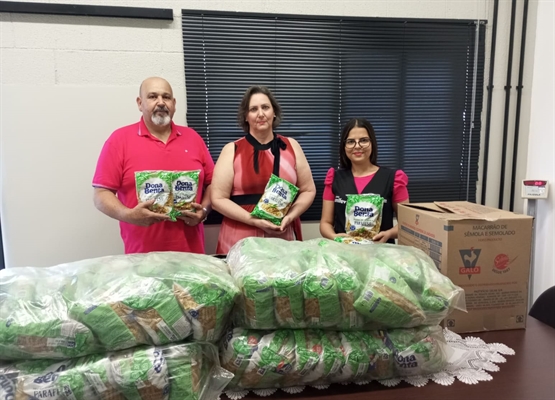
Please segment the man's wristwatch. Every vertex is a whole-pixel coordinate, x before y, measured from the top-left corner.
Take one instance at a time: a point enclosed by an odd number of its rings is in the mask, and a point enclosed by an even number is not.
[[[202,207],[202,209],[204,213],[204,219],[200,222],[203,223],[207,220],[209,212],[208,211],[206,207]]]

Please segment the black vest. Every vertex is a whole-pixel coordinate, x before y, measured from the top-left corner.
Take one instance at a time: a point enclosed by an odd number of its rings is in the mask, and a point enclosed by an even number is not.
[[[368,185],[363,189],[362,193],[367,194],[378,194],[385,199],[382,212],[382,219],[380,231],[384,231],[393,228],[393,202],[392,204],[394,180],[396,171],[388,168],[380,167]],[[346,215],[345,217],[346,208],[347,194],[358,194],[353,175],[350,169],[336,169],[332,186],[332,190],[335,196],[334,211],[334,229],[335,233],[345,233]],[[394,243],[394,239],[387,242]]]

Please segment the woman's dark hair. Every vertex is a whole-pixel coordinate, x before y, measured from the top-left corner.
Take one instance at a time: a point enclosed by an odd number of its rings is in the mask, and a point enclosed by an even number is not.
[[[256,85],[248,88],[245,93],[239,107],[237,116],[237,120],[239,127],[241,127],[245,133],[249,133],[249,125],[246,119],[249,109],[249,105],[252,95],[260,93],[266,95],[269,99],[273,108],[275,116],[272,126],[274,129],[278,127],[282,119],[282,112],[281,107],[272,93],[266,86]]]
[[[341,135],[339,152],[340,152],[340,168],[350,169],[352,165],[351,160],[347,157],[346,153],[345,144],[350,132],[354,128],[364,128],[368,133],[370,139],[372,150],[370,156],[370,161],[373,165],[377,165],[378,148],[374,129],[370,123],[370,122],[363,118],[353,118],[344,126]]]

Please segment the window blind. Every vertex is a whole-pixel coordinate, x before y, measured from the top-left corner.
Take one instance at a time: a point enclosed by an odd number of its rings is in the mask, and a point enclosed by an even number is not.
[[[479,28],[476,86],[473,81],[476,29],[475,21],[445,20],[403,20],[275,15],[182,10],[182,19],[188,124],[203,136],[215,161],[225,144],[245,135],[236,124],[237,110],[244,91],[253,84],[268,85],[283,108],[283,122],[275,132],[298,140],[308,159],[317,189],[315,204],[303,215],[302,220],[320,220],[324,179],[328,169],[339,165],[339,139],[342,126],[352,117],[366,117],[375,128],[378,142],[378,165],[405,170],[409,178],[410,202],[465,200],[469,182],[468,201],[475,201],[480,137],[480,117],[482,108],[485,30],[482,24]],[[474,85],[476,89],[474,121],[470,121]],[[218,216],[211,216],[208,222],[218,223]]]

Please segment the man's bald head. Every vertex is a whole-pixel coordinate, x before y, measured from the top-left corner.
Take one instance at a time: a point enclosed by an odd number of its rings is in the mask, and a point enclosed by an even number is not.
[[[151,77],[144,79],[140,86],[139,91],[139,96],[143,96],[143,89],[149,87],[153,84],[165,85],[169,88],[169,92],[173,95],[173,91],[171,86],[168,81],[163,78],[159,77]]]

